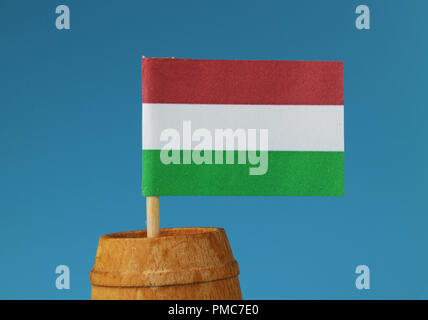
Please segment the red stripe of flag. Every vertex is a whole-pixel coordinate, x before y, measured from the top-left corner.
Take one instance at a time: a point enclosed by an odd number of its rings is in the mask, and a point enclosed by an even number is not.
[[[143,69],[142,73],[143,85],[143,103],[187,103],[210,104],[247,104],[292,105],[344,105],[343,62],[305,61],[260,61],[238,60],[208,60],[184,59],[143,58]]]

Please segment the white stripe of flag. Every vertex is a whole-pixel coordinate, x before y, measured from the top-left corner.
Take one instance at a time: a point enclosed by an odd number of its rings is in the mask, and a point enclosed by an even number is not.
[[[207,129],[213,134],[215,129],[258,129],[268,129],[269,138],[268,151],[344,151],[344,105],[235,105],[213,104],[179,104],[143,103],[143,149],[150,150],[160,150],[166,143],[160,140],[161,132],[166,129],[174,129],[181,133],[183,129],[183,121],[191,121],[192,131],[200,128]]]

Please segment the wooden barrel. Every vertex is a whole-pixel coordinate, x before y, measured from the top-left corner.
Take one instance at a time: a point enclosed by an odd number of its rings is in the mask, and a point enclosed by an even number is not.
[[[94,265],[90,278],[92,288],[91,299],[97,299],[148,300],[163,299],[242,299],[238,277],[239,271],[238,265],[234,258],[224,229],[216,228],[173,228],[169,229],[161,229],[160,237],[146,238],[146,231],[135,231],[110,234],[100,237]]]

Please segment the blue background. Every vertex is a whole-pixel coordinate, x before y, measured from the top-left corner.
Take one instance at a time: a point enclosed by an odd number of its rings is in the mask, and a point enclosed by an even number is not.
[[[428,2],[424,1],[226,1],[0,1],[0,6],[0,260],[0,298],[85,299],[90,297],[89,274],[93,264],[99,235],[107,233],[145,228],[145,200],[141,195],[141,56],[163,57],[231,59],[339,60],[345,61],[346,184],[345,197],[161,197],[161,227],[202,226],[224,227],[241,270],[240,278],[244,299],[341,299],[428,298],[427,135],[428,100],[426,75],[428,70],[427,16]],[[365,3],[371,8],[371,31],[358,31],[355,26],[355,7]],[[355,267],[361,264],[369,265],[371,272],[371,289],[359,291],[355,286]],[[71,290],[57,290],[55,269],[58,264],[67,264],[71,271]],[[57,30],[55,8],[60,4],[69,5],[71,13],[71,30]]]

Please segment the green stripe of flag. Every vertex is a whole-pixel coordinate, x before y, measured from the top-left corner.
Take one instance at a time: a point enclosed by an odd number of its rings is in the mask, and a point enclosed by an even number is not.
[[[180,151],[181,164],[173,164],[165,165],[160,160],[160,150],[142,150],[143,164],[143,185],[142,192],[144,196],[183,195],[208,195],[265,196],[269,195],[308,196],[344,196],[344,152],[294,151],[268,151],[268,172],[263,175],[249,175],[249,168],[256,167],[245,160],[246,164],[238,164],[239,152],[247,153],[247,151],[217,151],[223,153],[223,158],[227,158],[227,153],[234,153],[234,164],[215,164],[213,151],[212,156],[212,164],[183,164],[183,150]]]

